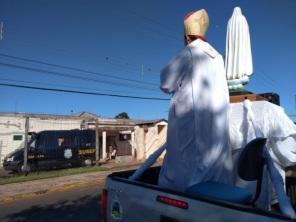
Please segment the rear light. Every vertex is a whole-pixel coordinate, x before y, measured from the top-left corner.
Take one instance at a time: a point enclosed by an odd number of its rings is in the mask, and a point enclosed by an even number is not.
[[[105,189],[102,190],[101,199],[101,222],[107,222],[107,190]]]
[[[163,196],[157,196],[156,200],[159,202],[173,206],[183,209],[188,209],[188,203],[183,201],[178,200]]]

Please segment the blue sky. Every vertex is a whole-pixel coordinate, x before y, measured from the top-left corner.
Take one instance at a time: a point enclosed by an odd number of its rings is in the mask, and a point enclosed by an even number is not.
[[[4,23],[3,38],[0,42],[0,83],[5,83],[54,88],[145,97],[170,98],[159,90],[159,73],[162,67],[179,51],[183,48],[183,17],[190,11],[205,8],[209,14],[210,24],[206,38],[224,57],[225,53],[225,42],[227,22],[235,6],[240,6],[249,23],[253,56],[254,72],[247,89],[256,93],[275,92],[280,95],[282,105],[288,114],[296,114],[295,106],[296,34],[296,0],[256,0],[242,1],[220,0],[148,0],[127,0],[123,1],[115,0],[62,0],[0,0],[0,20]],[[72,112],[88,111],[111,118],[120,112],[126,111],[132,118],[138,119],[167,118],[169,101],[162,101],[131,99],[40,91],[0,86],[0,112],[24,112],[66,114]],[[96,73],[83,72],[10,58],[2,54],[16,57],[41,61],[51,64],[76,68]],[[64,75],[79,76],[75,80]],[[122,78],[135,81],[126,81]]]

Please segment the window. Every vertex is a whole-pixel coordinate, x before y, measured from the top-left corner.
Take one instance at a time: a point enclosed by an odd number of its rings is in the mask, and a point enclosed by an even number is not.
[[[83,147],[95,147],[95,131],[81,131],[79,134],[80,146]]]
[[[124,141],[131,140],[131,134],[119,134],[119,141]]]
[[[13,137],[13,141],[22,141],[23,139],[23,135],[14,135]]]
[[[30,149],[35,149],[36,143],[36,139],[35,139],[31,141],[30,142]]]
[[[61,147],[70,147],[74,146],[74,142],[75,138],[74,136],[61,136],[59,137],[58,138],[58,146]]]
[[[51,131],[47,132],[46,131],[44,132],[40,132],[42,133],[38,134],[36,144],[35,149],[41,150],[45,152],[54,151],[57,147],[58,143],[57,139],[56,134],[54,131],[50,132]]]

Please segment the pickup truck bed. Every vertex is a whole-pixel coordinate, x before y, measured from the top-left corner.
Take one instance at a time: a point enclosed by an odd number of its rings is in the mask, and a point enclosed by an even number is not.
[[[241,222],[260,221],[260,222],[269,221],[277,222],[282,221],[295,221],[280,214],[262,210],[249,206],[222,201],[208,198],[204,196],[196,196],[163,188],[157,185],[157,183],[160,167],[152,167],[145,172],[139,180],[135,181],[128,180],[128,178],[134,171],[115,172],[108,176],[106,182],[102,197],[102,221],[110,221],[146,222],[188,222],[209,221],[213,222],[228,221],[237,221]]]

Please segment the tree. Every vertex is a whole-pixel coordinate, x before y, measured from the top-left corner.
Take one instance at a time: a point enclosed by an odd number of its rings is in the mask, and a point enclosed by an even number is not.
[[[120,113],[114,117],[116,118],[114,119],[130,119],[127,113],[126,112],[122,112]]]

